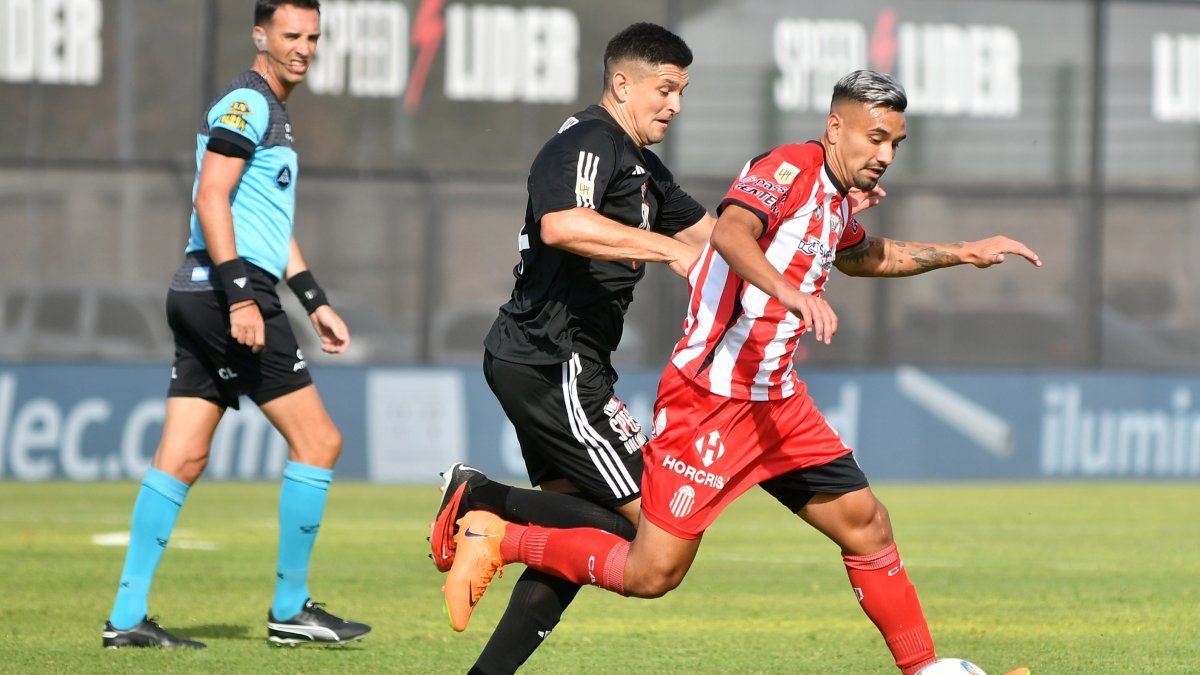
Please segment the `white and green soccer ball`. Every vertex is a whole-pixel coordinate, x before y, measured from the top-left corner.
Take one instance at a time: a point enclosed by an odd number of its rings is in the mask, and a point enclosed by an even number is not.
[[[919,671],[916,675],[987,675],[982,669],[972,663],[961,659],[953,658],[947,658],[945,659],[940,659]]]

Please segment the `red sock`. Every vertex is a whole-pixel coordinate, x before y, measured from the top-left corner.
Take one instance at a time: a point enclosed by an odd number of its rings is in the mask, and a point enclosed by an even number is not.
[[[624,595],[624,571],[631,543],[620,537],[601,530],[589,528],[557,529],[530,525],[526,527],[508,522],[501,546],[501,555],[505,563],[521,562],[530,567],[581,585],[590,584]]]
[[[911,675],[936,660],[933,642],[914,587],[909,580],[894,543],[874,554],[859,556],[843,555],[849,578],[862,608],[882,634],[898,666],[904,675]]]

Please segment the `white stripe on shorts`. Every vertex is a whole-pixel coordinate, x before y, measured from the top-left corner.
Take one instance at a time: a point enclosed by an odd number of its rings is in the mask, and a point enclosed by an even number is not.
[[[577,378],[582,369],[578,354],[573,354],[571,360],[563,364],[563,390],[569,424],[576,438],[587,451],[599,473],[603,477],[615,496],[619,498],[630,496],[638,491],[637,485],[611,444],[592,427],[588,421],[578,395]]]

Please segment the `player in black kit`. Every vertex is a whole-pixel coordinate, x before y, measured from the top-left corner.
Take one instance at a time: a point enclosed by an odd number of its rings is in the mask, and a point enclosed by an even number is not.
[[[512,488],[490,481],[472,468],[456,464],[447,473],[432,540],[435,563],[443,571],[450,569],[454,551],[454,521],[469,508],[488,509],[526,523],[530,518],[564,527],[594,526],[631,538],[640,509],[641,447],[648,438],[613,391],[617,375],[609,360],[622,335],[623,319],[648,262],[664,263],[684,278],[710,235],[714,221],[700,204],[681,189],[659,158],[646,147],[662,141],[671,122],[679,114],[693,54],[681,38],[658,25],[638,22],[612,38],[604,54],[604,91],[600,102],[568,118],[535,158],[529,174],[527,213],[519,237],[520,261],[514,270],[516,286],[485,339],[484,372],[489,385],[515,427],[532,484],[556,495]],[[472,673],[512,672],[524,663],[558,621],[580,587],[536,570],[526,570],[514,588],[509,607]],[[461,631],[467,623],[451,616],[453,626]]]

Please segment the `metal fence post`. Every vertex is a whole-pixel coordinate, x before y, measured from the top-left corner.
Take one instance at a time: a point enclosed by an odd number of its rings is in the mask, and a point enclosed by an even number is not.
[[[1098,368],[1103,364],[1104,254],[1104,228],[1103,224],[1105,192],[1104,140],[1106,135],[1106,93],[1108,33],[1108,0],[1094,0],[1092,22],[1091,114],[1088,147],[1089,158],[1087,183],[1083,195],[1076,235],[1077,246],[1076,269],[1076,306],[1081,361],[1075,365]]]

